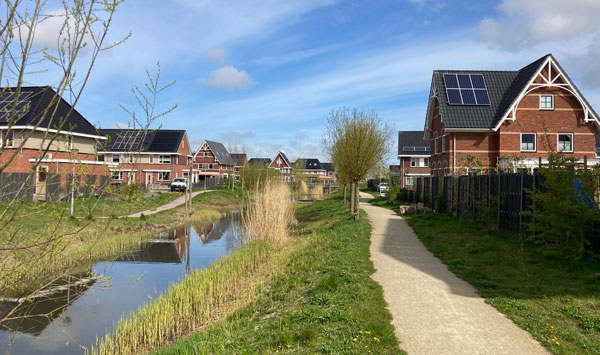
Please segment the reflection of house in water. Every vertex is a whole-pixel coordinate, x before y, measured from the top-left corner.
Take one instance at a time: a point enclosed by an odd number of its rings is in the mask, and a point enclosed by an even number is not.
[[[118,258],[116,261],[137,262],[162,263],[180,263],[185,259],[186,241],[190,231],[190,226],[182,226],[159,233],[151,239],[146,240],[142,242],[140,250],[128,253]]]
[[[223,214],[221,219],[219,222],[210,224],[195,224],[193,225],[199,241],[204,244],[217,240],[221,239],[231,226],[232,220],[236,219],[232,212],[232,218],[225,218],[227,214]]]
[[[27,299],[23,298],[0,298],[0,319],[8,316],[6,321],[0,323],[0,331],[4,330],[14,332],[26,333],[37,336],[51,323],[63,313],[67,308],[71,304],[83,294],[96,282],[96,278],[90,276],[91,270],[62,279],[52,284],[49,288],[39,291]],[[68,317],[63,320],[66,323],[70,322]]]

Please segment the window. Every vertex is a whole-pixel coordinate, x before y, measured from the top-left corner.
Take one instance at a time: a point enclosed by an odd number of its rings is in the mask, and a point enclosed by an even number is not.
[[[149,155],[149,161],[150,163],[154,163],[154,155]]]
[[[103,155],[98,155],[97,157],[97,161],[104,162],[105,160],[105,156]]]
[[[159,163],[162,164],[170,164],[171,162],[171,156],[169,155],[160,155],[159,158]]]
[[[170,172],[159,172],[158,175],[158,181],[170,181]]]
[[[6,148],[13,147],[14,143],[14,132],[12,131],[8,134],[5,132],[1,132],[0,135],[0,146],[4,143]],[[5,142],[3,141],[6,140]]]
[[[133,163],[134,159],[133,155],[130,155],[129,158],[129,163]]]
[[[442,136],[441,141],[441,150],[442,152],[446,152],[447,148],[446,150],[446,136]]]
[[[73,136],[69,135],[68,137],[67,135],[68,146],[68,150],[71,151],[73,150]]]
[[[540,109],[543,110],[553,110],[554,108],[554,96],[552,95],[540,95]]]
[[[528,152],[535,152],[536,150],[536,134],[534,133],[522,133],[521,136],[521,151]]]
[[[208,152],[204,151],[206,152],[203,152],[203,156],[206,157],[208,157]]]
[[[277,165],[281,165],[282,163],[282,162],[281,158],[278,158],[277,161]]]
[[[434,153],[437,154],[438,152],[438,140],[436,137],[434,140]]]
[[[123,180],[123,172],[121,171],[113,171],[111,176],[111,180],[115,181],[119,181]]]
[[[560,152],[573,152],[573,134],[558,134],[558,139],[557,150]]]
[[[413,158],[415,157],[411,158],[411,167],[428,167],[429,159],[430,158]]]
[[[406,176],[406,185],[413,185],[414,181],[413,182],[413,177],[411,176]]]
[[[213,164],[208,164],[208,169],[213,169]]]
[[[112,162],[115,163],[119,163],[123,162],[123,157],[124,159],[123,155],[113,155],[112,158]]]

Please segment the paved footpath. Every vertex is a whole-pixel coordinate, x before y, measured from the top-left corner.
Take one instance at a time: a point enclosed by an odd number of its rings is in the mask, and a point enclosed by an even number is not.
[[[167,210],[172,209],[181,205],[185,203],[185,194],[176,199],[164,205],[160,206],[153,210],[147,210],[121,217],[138,218],[143,214],[147,216],[153,214]],[[202,193],[206,192],[210,192],[212,190],[208,190],[204,191],[198,191],[192,193],[192,198]]]
[[[450,272],[444,264],[430,253],[416,236],[404,219],[390,210],[368,204],[371,195],[361,193],[361,208],[366,211],[373,226],[370,252],[376,271],[372,278],[383,286],[384,295],[393,318],[393,324],[401,348],[411,354],[428,354],[437,355],[452,354],[469,355],[480,354],[491,355],[500,354],[515,355],[550,354],[532,336],[490,305],[486,304],[473,287]]]

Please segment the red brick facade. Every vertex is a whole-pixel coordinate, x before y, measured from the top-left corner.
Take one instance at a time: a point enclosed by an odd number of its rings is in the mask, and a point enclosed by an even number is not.
[[[199,181],[208,178],[219,178],[221,179],[226,178],[234,173],[234,167],[230,164],[224,164],[216,157],[214,152],[210,148],[208,144],[204,142],[200,149],[195,154],[193,158],[193,167],[195,176],[194,177],[195,181]]]
[[[539,74],[521,97],[514,104],[514,110],[494,129],[467,132],[454,130],[446,130],[439,113],[439,102],[435,98],[431,104],[434,105],[430,123],[431,151],[431,160],[430,164],[432,175],[453,174],[463,174],[471,169],[492,170],[537,167],[540,157],[544,163],[550,153],[557,151],[558,139],[559,134],[571,136],[572,151],[562,151],[565,155],[582,161],[585,155],[590,165],[597,163],[596,154],[596,134],[598,134],[598,121],[592,120],[591,113],[585,102],[580,99],[576,90],[564,80],[550,59],[551,71],[545,65]],[[521,134],[535,134],[535,148],[532,152],[521,149]],[[541,108],[541,95],[552,95],[554,104],[552,109]],[[588,122],[584,121],[588,111]],[[444,136],[445,146],[441,144]]]

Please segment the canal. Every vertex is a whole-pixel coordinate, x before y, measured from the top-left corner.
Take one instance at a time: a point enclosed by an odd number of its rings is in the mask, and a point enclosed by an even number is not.
[[[136,310],[142,304],[158,297],[168,289],[169,285],[178,281],[191,270],[206,267],[221,256],[226,255],[237,249],[245,243],[246,234],[239,222],[239,212],[225,213],[218,223],[205,225],[193,224],[175,228],[153,236],[141,243],[140,248],[124,254],[116,260],[98,263],[39,293],[34,302],[20,302],[13,298],[0,303],[0,314],[5,314],[20,304],[15,318],[0,325],[0,352],[7,350],[12,354],[80,354],[84,352],[81,346],[89,347],[105,334],[121,316]]]

